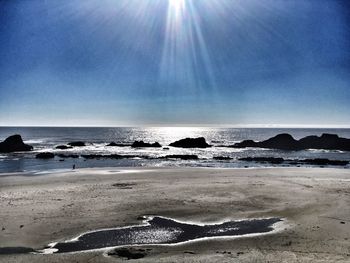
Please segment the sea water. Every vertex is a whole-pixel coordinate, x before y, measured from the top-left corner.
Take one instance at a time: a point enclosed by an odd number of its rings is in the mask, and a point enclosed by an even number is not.
[[[110,128],[92,127],[13,127],[0,127],[0,141],[13,134],[20,134],[25,143],[32,145],[35,149],[31,152],[21,153],[0,154],[0,173],[26,171],[39,173],[56,169],[71,169],[74,163],[76,168],[93,167],[171,167],[175,166],[202,167],[241,167],[280,166],[271,164],[249,163],[237,160],[243,157],[281,157],[287,159],[327,158],[334,160],[350,160],[350,152],[322,150],[285,151],[281,150],[251,148],[239,149],[224,147],[246,139],[250,139],[258,141],[267,139],[281,133],[289,133],[296,139],[311,135],[320,135],[324,133],[332,133],[350,139],[350,129],[328,129],[246,128],[221,128],[177,127],[133,128],[119,127]],[[111,160],[105,159],[88,159],[80,158],[76,159],[55,157],[54,159],[46,160],[35,159],[35,155],[40,152],[49,152],[67,154],[113,154],[146,156],[150,159],[138,158]],[[204,137],[208,143],[215,147],[203,149],[187,149],[168,147],[170,143],[187,137]],[[158,148],[106,147],[112,141],[123,144],[131,144],[136,140],[142,140],[146,142],[158,142],[164,147]],[[199,160],[156,159],[160,157],[173,154],[189,154],[198,155]],[[68,143],[74,141],[85,141],[87,146],[64,150],[57,150],[55,146]],[[232,157],[232,160],[222,161],[212,159],[218,156]]]

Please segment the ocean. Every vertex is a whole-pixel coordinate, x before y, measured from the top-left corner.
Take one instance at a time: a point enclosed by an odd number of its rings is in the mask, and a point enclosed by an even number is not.
[[[76,168],[97,167],[185,167],[218,167],[225,168],[287,166],[287,164],[278,165],[239,161],[238,159],[244,157],[281,157],[287,159],[303,159],[326,158],[332,160],[350,160],[350,152],[322,150],[287,151],[270,149],[260,149],[254,148],[238,149],[223,147],[243,140],[250,139],[258,141],[267,139],[281,133],[289,133],[296,139],[311,135],[320,135],[324,133],[332,133],[350,139],[350,129],[318,129],[256,128],[221,128],[177,127],[131,128],[71,127],[0,127],[0,141],[13,134],[20,134],[25,143],[32,145],[35,149],[31,152],[4,154],[0,154],[0,173],[20,172],[24,171],[36,174],[58,170],[71,169],[74,164]],[[38,152],[48,152],[70,154],[116,154],[146,156],[150,158],[137,158],[112,160],[104,159],[85,159],[81,157],[77,159],[56,157],[49,160],[39,160],[34,157]],[[169,143],[188,137],[204,137],[208,143],[215,147],[205,149],[187,149],[168,147]],[[117,143],[130,144],[136,140],[142,140],[146,142],[158,142],[163,146],[170,149],[158,148],[145,148],[137,149],[129,147],[109,147],[105,145],[113,141]],[[198,155],[200,160],[156,159],[160,157],[173,154],[189,154]],[[73,141],[85,141],[87,146],[64,150],[57,150],[55,146]],[[232,157],[232,160],[213,160],[218,156]]]

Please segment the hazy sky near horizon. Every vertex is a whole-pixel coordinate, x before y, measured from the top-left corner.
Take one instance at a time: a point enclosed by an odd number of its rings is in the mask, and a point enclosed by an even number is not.
[[[0,0],[0,125],[166,125],[245,125],[249,124],[320,125],[350,125],[350,2],[345,0],[117,0]]]

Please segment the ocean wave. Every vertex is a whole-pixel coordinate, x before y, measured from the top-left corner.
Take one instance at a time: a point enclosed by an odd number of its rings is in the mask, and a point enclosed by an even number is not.
[[[31,140],[24,140],[24,143],[29,144],[41,144],[47,141],[43,139],[33,139]]]

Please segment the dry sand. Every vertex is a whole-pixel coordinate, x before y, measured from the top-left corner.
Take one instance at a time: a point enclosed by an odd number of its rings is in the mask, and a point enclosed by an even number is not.
[[[44,175],[28,176],[24,174],[10,174],[0,177],[0,247],[18,246],[40,248],[51,242],[70,239],[84,232],[95,229],[138,224],[137,218],[142,215],[160,215],[182,220],[210,223],[227,219],[237,219],[263,217],[282,217],[286,219],[280,232],[261,236],[226,240],[220,239],[195,242],[174,246],[141,246],[150,249],[145,258],[137,260],[144,262],[350,262],[350,169],[292,168],[229,169],[185,168],[126,169],[106,168],[104,169],[84,169]],[[115,256],[107,256],[101,251],[69,254],[39,255],[24,254],[16,255],[0,255],[0,262],[122,262],[126,260]]]

